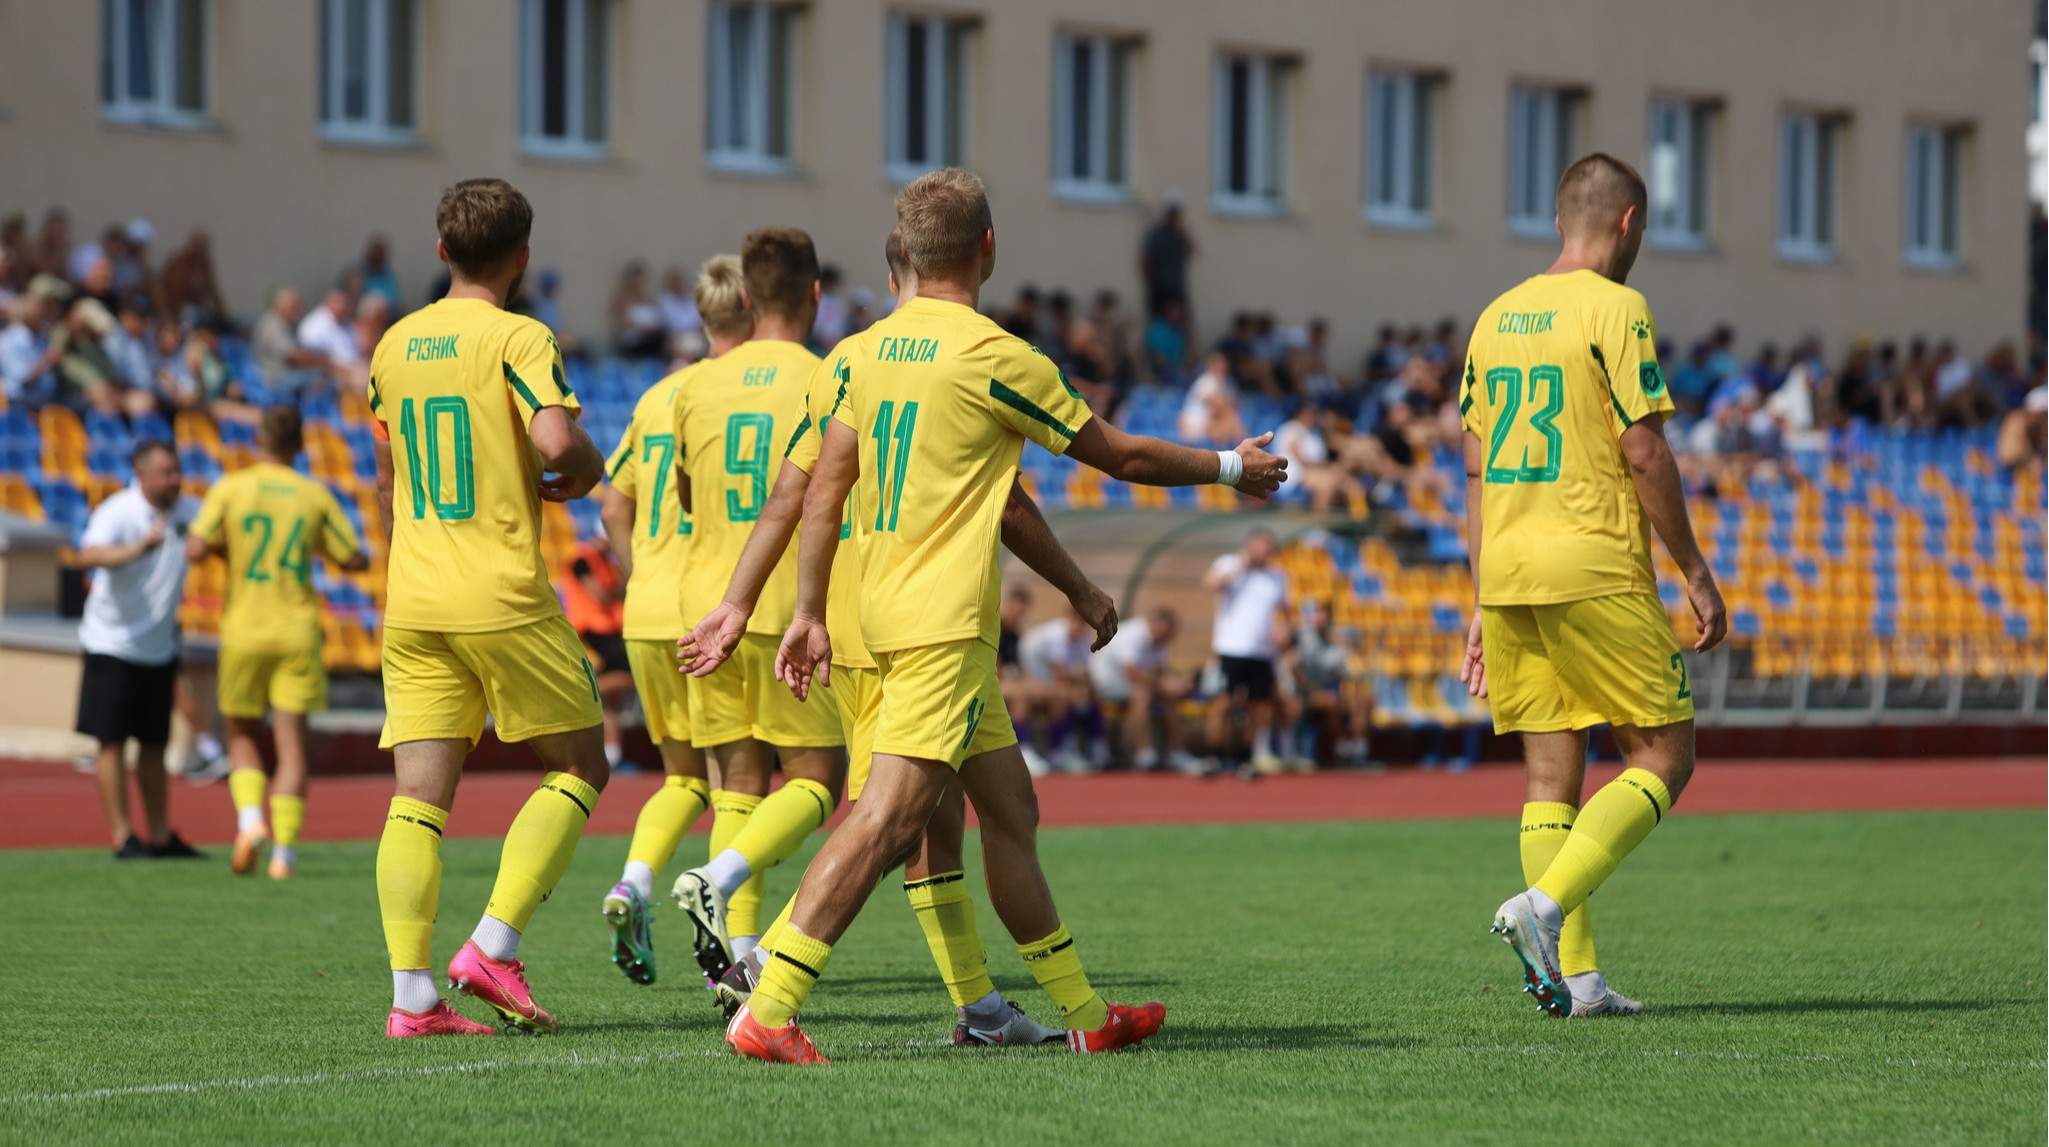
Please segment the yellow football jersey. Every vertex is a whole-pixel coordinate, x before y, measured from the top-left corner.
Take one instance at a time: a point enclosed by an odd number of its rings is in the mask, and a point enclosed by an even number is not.
[[[393,530],[385,620],[387,627],[431,632],[473,633],[504,630],[561,613],[540,549],[542,464],[525,433],[533,416],[544,406],[562,406],[577,414],[581,407],[565,381],[560,351],[546,326],[478,299],[443,299],[397,321],[380,340],[371,362],[370,403],[381,433],[391,439],[394,469]]]
[[[861,626],[871,654],[968,639],[997,643],[1001,520],[1026,438],[1060,455],[1093,414],[1051,360],[967,306],[918,297],[856,337],[843,369],[844,393],[831,415],[854,431],[859,441],[861,510],[852,521],[862,575]]]
[[[805,391],[820,360],[801,344],[778,340],[750,341],[680,372],[686,397],[676,405],[675,436],[693,502],[690,573],[681,586],[682,612],[692,626],[719,604],[768,496],[781,455],[803,417]],[[796,599],[796,542],[794,538],[759,596],[747,631],[781,638],[790,623]]]
[[[632,575],[627,586],[622,635],[629,640],[676,640],[701,618],[684,618],[678,593],[685,577],[693,525],[674,490],[676,466],[675,408],[680,396],[682,372],[664,378],[639,398],[628,427],[608,463],[608,476],[614,488],[634,502],[636,510],[632,547]]]
[[[1472,335],[1459,399],[1463,426],[1480,440],[1483,468],[1479,599],[1486,605],[1545,604],[1657,589],[1650,553],[1650,532],[1618,441],[1622,432],[1642,418],[1674,409],[1655,355],[1655,326],[1642,294],[1587,270],[1532,277],[1499,297],[1481,314]]]
[[[827,627],[833,649],[834,665],[872,670],[876,663],[866,648],[860,625],[860,571],[857,546],[851,541],[852,522],[861,500],[858,486],[848,497],[840,531],[841,544],[836,552],[828,590]],[[807,393],[803,416],[786,449],[785,458],[808,474],[814,473],[826,428],[851,356],[858,348],[858,335],[842,340],[814,371]]]
[[[222,643],[250,652],[291,653],[319,646],[321,597],[311,584],[311,561],[317,553],[336,563],[348,561],[363,548],[357,532],[328,488],[276,463],[262,462],[222,477],[208,492],[191,529],[210,544],[224,546],[228,572],[220,632]]]

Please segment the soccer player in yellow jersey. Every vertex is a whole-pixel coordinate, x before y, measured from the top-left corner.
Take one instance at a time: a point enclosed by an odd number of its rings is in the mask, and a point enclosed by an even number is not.
[[[328,681],[322,656],[321,601],[311,582],[312,559],[319,554],[344,571],[361,571],[369,565],[357,532],[328,488],[295,472],[291,465],[303,447],[298,410],[280,406],[264,411],[260,432],[263,457],[254,465],[221,478],[208,492],[185,543],[191,562],[215,552],[228,560],[226,603],[221,617],[218,689],[232,766],[227,782],[239,824],[230,867],[238,876],[254,872],[262,844],[275,839],[268,871],[274,880],[293,876],[297,838],[304,820],[307,786],[306,715],[327,707]],[[274,783],[267,781],[257,740],[267,711],[275,713],[273,725],[277,756]],[[266,826],[263,802],[269,783],[270,821]]]
[[[994,266],[994,233],[981,180],[952,167],[923,176],[898,193],[897,208],[903,246],[919,280],[918,297],[865,332],[850,360],[804,504],[800,538],[799,599],[777,659],[778,673],[799,697],[830,681],[831,640],[825,623],[830,579],[849,491],[861,486],[852,532],[862,579],[862,638],[878,664],[880,699],[869,783],[846,823],[827,840],[800,885],[797,902],[752,997],[728,1026],[728,1042],[740,1054],[777,1062],[816,1062],[821,1058],[794,1018],[837,942],[883,873],[915,844],[954,774],[983,820],[1031,825],[1035,797],[996,679],[998,535],[1002,513],[1027,438],[1124,480],[1157,485],[1228,484],[1262,497],[1284,480],[1285,463],[1259,448],[1270,436],[1219,453],[1126,434],[1096,418],[1049,360],[978,313],[979,290]],[[1019,953],[1060,1010],[1074,1051],[1108,1051],[1146,1039],[1163,1023],[1164,1006],[1112,1007],[1091,986],[1038,867],[1034,842],[1031,857],[988,859],[991,895],[1012,936],[1034,936]]]
[[[1000,1047],[1062,1041],[1066,1033],[1037,1023],[998,993],[986,970],[986,954],[963,872],[964,799],[958,782],[950,780],[914,855],[904,860],[904,889],[956,1009],[955,1046]],[[843,373],[861,345],[857,335],[842,341],[814,373],[800,430],[791,440],[770,499],[750,538],[721,604],[684,639],[681,658],[693,674],[712,673],[739,643],[762,587],[794,533]],[[849,755],[848,800],[860,800],[872,759],[872,741],[880,706],[879,672],[861,637],[859,608],[860,576],[855,548],[843,545],[835,556],[826,620],[833,639],[833,687]],[[1085,578],[1054,536],[1028,494],[1014,480],[1002,521],[1002,543],[1063,593],[1097,634],[1096,648],[1106,644],[1118,625],[1113,601]],[[748,1000],[767,952],[773,950],[794,906],[794,896],[754,951],[718,981],[718,995],[729,1016]],[[985,819],[979,824],[987,853],[996,858],[1036,857],[1030,845],[1031,826]],[[900,233],[892,229],[885,247],[891,290],[900,307],[915,298],[917,279],[902,255]],[[859,512],[858,500],[850,496],[848,514]],[[850,532],[851,520],[842,523],[842,536]]]
[[[602,911],[613,931],[613,960],[630,980],[647,985],[656,981],[650,909],[655,874],[669,863],[683,834],[711,802],[705,752],[691,742],[690,711],[684,678],[675,670],[673,641],[687,627],[677,589],[688,575],[692,522],[671,490],[676,471],[675,421],[684,375],[678,371],[644,393],[608,466],[609,483],[600,516],[628,577],[623,634],[649,732],[664,760],[665,784],[642,806],[621,878],[603,898]],[[721,254],[706,262],[699,275],[693,297],[710,341],[710,357],[720,356],[748,338],[753,324],[742,294],[740,258]]]
[[[792,854],[835,809],[846,773],[842,731],[829,694],[797,699],[775,681],[773,665],[779,630],[788,624],[795,598],[795,551],[790,546],[769,580],[763,601],[732,661],[710,676],[688,678],[693,743],[709,752],[718,772],[710,861],[679,876],[672,895],[695,924],[697,959],[713,984],[753,947],[760,933],[760,874]],[[819,294],[819,263],[810,237],[798,228],[775,226],[749,233],[741,247],[743,293],[754,323],[750,339],[721,356],[695,364],[680,374],[683,397],[675,408],[679,495],[693,515],[692,557],[680,590],[683,616],[700,618],[717,604],[768,498],[773,466],[801,420],[807,386],[819,360],[802,344],[812,327]],[[780,760],[785,784],[770,795],[771,750]]]
[[[1553,1016],[1633,1014],[1642,1006],[1614,992],[1598,971],[1585,901],[1674,805],[1694,767],[1693,709],[1686,666],[1657,593],[1649,539],[1654,528],[1684,574],[1698,634],[1694,651],[1711,650],[1727,631],[1723,601],[1693,535],[1677,470],[1661,428],[1672,404],[1654,352],[1654,324],[1642,294],[1623,285],[1642,241],[1646,197],[1644,181],[1628,164],[1598,152],[1576,161],[1563,174],[1555,197],[1562,252],[1549,269],[1509,290],[1483,311],[1472,334],[1460,398],[1468,488],[1468,538],[1477,597],[1462,674],[1474,695],[1490,696],[1496,731],[1522,733],[1527,767],[1520,854],[1529,889],[1503,904],[1493,923],[1525,965],[1527,988]],[[1628,768],[1580,806],[1588,727],[1611,723]]]
[[[379,342],[371,361],[370,406],[378,422],[378,485],[391,538],[382,659],[387,719],[380,745],[393,751],[396,789],[377,856],[379,900],[395,983],[390,1036],[488,1033],[440,1000],[428,968],[440,877],[438,846],[465,759],[491,715],[501,741],[529,743],[549,770],[509,828],[486,913],[447,969],[453,986],[488,1003],[514,1028],[554,1032],[559,1024],[534,1003],[517,954],[521,933],[567,867],[607,776],[596,678],[549,582],[540,548],[541,502],[582,498],[604,477],[604,458],[578,423],[579,404],[566,384],[560,352],[544,325],[506,311],[528,264],[533,208],[522,194],[502,180],[469,180],[447,190],[437,208],[438,251],[453,277],[447,297],[396,322]]]

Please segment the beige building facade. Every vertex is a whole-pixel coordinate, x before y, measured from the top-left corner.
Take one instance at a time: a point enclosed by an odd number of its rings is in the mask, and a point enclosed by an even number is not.
[[[893,190],[922,168],[961,161],[989,180],[1000,238],[995,300],[1027,282],[1085,295],[1108,286],[1137,301],[1139,238],[1171,192],[1183,194],[1199,251],[1190,271],[1195,314],[1208,336],[1237,308],[1271,310],[1284,324],[1329,317],[1340,366],[1354,369],[1377,324],[1471,318],[1495,293],[1549,262],[1551,180],[1571,154],[1601,148],[1632,160],[1652,178],[1654,233],[1631,281],[1648,294],[1665,333],[1684,340],[1726,320],[1746,344],[1820,333],[1834,352],[1857,334],[1953,336],[1971,354],[2024,330],[2031,7],[2027,0],[1579,0],[1524,4],[1463,0],[1272,0],[1254,5],[1193,0],[817,0],[804,6],[659,0],[0,0],[0,211],[68,207],[80,239],[137,214],[156,223],[159,261],[195,226],[210,230],[230,307],[253,316],[268,284],[325,285],[373,231],[389,235],[407,299],[417,302],[434,274],[432,204],[443,185],[476,174],[510,177],[537,204],[536,265],[561,269],[571,325],[602,336],[607,295],[627,259],[692,265],[767,222],[805,225],[851,282],[879,289]]]

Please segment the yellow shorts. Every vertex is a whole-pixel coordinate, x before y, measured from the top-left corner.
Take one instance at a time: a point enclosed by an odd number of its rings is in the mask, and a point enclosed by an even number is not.
[[[1652,728],[1692,719],[1694,710],[1686,666],[1659,598],[1649,594],[1617,594],[1561,604],[1483,606],[1483,646],[1495,732],[1551,732],[1582,729],[1603,723]]]
[[[965,759],[1018,742],[1004,702],[998,677],[996,648],[972,638],[944,644],[877,653],[881,695],[871,753],[945,762],[957,770]]]
[[[815,688],[807,700],[800,702],[774,674],[774,663],[780,639],[762,634],[745,633],[730,659],[709,676],[687,678],[691,723],[691,741],[698,748],[712,748],[751,737],[779,748],[836,747],[844,742],[832,690]]]
[[[386,628],[383,645],[383,676],[387,718],[379,748],[425,739],[466,738],[474,745],[481,735],[487,712],[495,718],[499,740],[513,742],[600,725],[602,714],[594,672],[571,625],[560,615],[510,629],[483,633],[436,633]]]
[[[654,742],[671,741],[687,743],[691,740],[691,725],[685,676],[680,670],[674,642],[630,638],[626,642],[628,662],[645,718],[647,732]]]
[[[831,670],[832,685],[831,692],[837,705],[848,758],[847,800],[858,800],[869,776],[881,699],[879,670],[873,667],[856,667],[834,664]]]
[[[218,666],[218,706],[222,716],[261,720],[269,708],[300,715],[325,710],[328,705],[328,678],[318,643],[309,648],[286,653],[249,651],[224,643],[220,650]]]

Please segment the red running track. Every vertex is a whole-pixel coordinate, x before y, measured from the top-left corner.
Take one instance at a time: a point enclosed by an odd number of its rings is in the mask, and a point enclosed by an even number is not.
[[[1380,774],[1325,773],[1253,781],[1128,774],[1044,778],[1037,785],[1046,826],[1251,823],[1514,816],[1522,800],[1520,769],[1496,764],[1459,776],[1401,768]],[[1747,761],[1703,764],[1684,797],[1686,813],[2027,808],[2049,805],[2049,770],[2040,758],[1943,760]],[[92,780],[65,763],[0,761],[0,848],[104,846],[107,834]],[[390,794],[390,779],[378,775],[315,779],[304,834],[306,840],[365,840],[378,836]],[[479,773],[466,777],[447,829],[451,837],[494,837],[501,834],[538,780],[534,774]],[[234,820],[225,783],[197,788],[172,780],[172,826],[193,842],[222,843],[232,840]],[[643,800],[659,782],[658,773],[617,777],[594,814],[591,832],[628,833]],[[1613,765],[1594,769],[1589,789],[1618,772]]]

